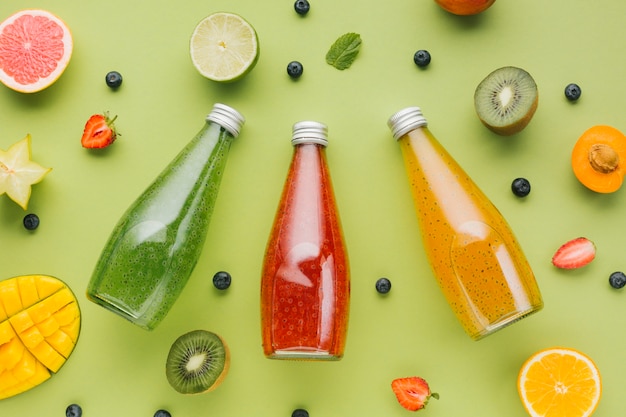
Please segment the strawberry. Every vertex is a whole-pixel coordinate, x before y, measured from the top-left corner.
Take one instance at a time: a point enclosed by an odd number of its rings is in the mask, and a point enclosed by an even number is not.
[[[393,380],[391,386],[401,406],[410,411],[418,411],[425,408],[430,398],[440,399],[438,393],[431,393],[428,383],[423,378],[417,377],[407,377]]]
[[[90,117],[85,126],[81,141],[83,147],[92,149],[97,148],[103,148],[108,146],[114,142],[118,134],[117,133],[114,126],[114,122],[117,117],[109,118],[107,113],[102,114],[95,114]]]
[[[596,250],[595,244],[590,240],[584,237],[580,237],[571,240],[562,245],[556,252],[552,258],[553,265],[559,268],[566,269],[574,269],[579,268],[588,264],[595,258]]]

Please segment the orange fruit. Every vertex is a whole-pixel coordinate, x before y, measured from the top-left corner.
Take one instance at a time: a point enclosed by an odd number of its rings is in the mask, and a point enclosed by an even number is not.
[[[554,347],[539,351],[533,355],[523,364],[518,377],[518,391],[523,404],[530,416],[535,417],[587,417],[592,415],[596,408],[600,399],[602,389],[600,373],[593,361],[586,355],[574,349],[559,347]]]
[[[55,82],[65,70],[71,58],[73,43],[70,31],[63,21],[48,11],[32,9],[18,11],[0,24],[0,81],[11,89],[25,93],[31,93],[43,90]]]

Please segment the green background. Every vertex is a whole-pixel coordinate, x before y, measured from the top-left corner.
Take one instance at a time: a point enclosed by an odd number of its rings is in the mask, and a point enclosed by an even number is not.
[[[67,405],[77,401],[89,417],[149,416],[165,407],[176,417],[227,416],[289,416],[294,408],[306,407],[313,417],[409,415],[397,402],[389,386],[394,377],[424,376],[441,397],[421,413],[440,416],[525,417],[515,383],[521,364],[535,351],[556,345],[577,348],[594,359],[603,375],[603,395],[595,416],[613,416],[623,410],[626,293],[609,288],[608,274],[626,268],[623,242],[625,189],[606,196],[587,191],[574,177],[569,162],[572,146],[583,131],[595,124],[607,124],[626,131],[623,28],[626,2],[573,0],[499,0],[481,16],[459,17],[445,12],[431,0],[311,0],[311,12],[303,19],[294,12],[292,0],[205,1],[121,0],[70,2],[42,1],[2,1],[0,11],[2,20],[21,8],[46,8],[61,17],[72,30],[75,44],[70,67],[52,87],[30,96],[0,87],[0,150],[31,133],[33,160],[54,170],[33,189],[29,210],[41,216],[41,226],[33,233],[22,227],[24,211],[5,196],[0,197],[0,278],[36,273],[53,275],[67,282],[79,299],[83,319],[80,340],[70,360],[51,380],[28,392],[0,402],[1,416],[62,416]],[[420,105],[435,135],[504,214],[524,248],[543,292],[544,310],[476,343],[463,332],[439,291],[426,260],[399,149],[385,123],[391,114],[409,105]],[[345,358],[337,363],[278,362],[263,358],[260,337],[259,282],[264,249],[291,156],[291,127],[305,118],[329,125],[328,158],[351,262],[352,280],[351,318]],[[199,129],[215,101],[233,106],[248,118],[241,135],[233,144],[203,254],[182,296],[161,326],[149,333],[89,302],[83,294],[99,253],[119,216]],[[215,11],[237,12],[254,24],[260,38],[261,56],[256,68],[240,82],[221,86],[201,77],[192,66],[188,50],[189,37],[198,21]],[[500,137],[483,128],[473,110],[474,87],[491,71],[505,65],[521,66],[533,75],[540,89],[539,108],[527,129],[512,137]],[[199,327],[221,334],[231,346],[232,362],[229,375],[218,390],[197,396],[181,396],[168,385],[163,368],[169,347],[179,335]],[[81,132],[89,115],[105,111],[118,115],[117,127],[122,135],[109,149],[93,153],[80,147]],[[578,271],[561,271],[550,265],[551,256],[563,242],[581,235],[597,243],[597,259]],[[331,43],[344,32],[360,32],[364,44],[352,67],[341,72],[326,64],[323,57]],[[235,282],[222,294],[212,287],[211,276],[219,270],[229,270]],[[533,189],[526,199],[511,194],[510,182],[519,175],[530,179]],[[569,82],[579,83],[584,94],[576,104],[566,101],[562,90]],[[125,78],[121,89],[112,92],[103,80],[109,70],[119,70]],[[411,62],[417,49],[429,49],[434,59],[424,71]],[[305,75],[295,82],[286,75],[286,66],[291,59],[303,62]],[[394,289],[386,296],[377,295],[373,285],[380,276],[390,277]]]

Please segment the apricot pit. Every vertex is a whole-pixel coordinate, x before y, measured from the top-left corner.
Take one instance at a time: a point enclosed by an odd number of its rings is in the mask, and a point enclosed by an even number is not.
[[[585,131],[578,140],[573,148],[571,161],[574,174],[581,183],[591,190],[600,193],[611,193],[616,191],[621,187],[626,170],[624,163],[626,159],[626,136],[616,128],[604,125],[596,125]]]

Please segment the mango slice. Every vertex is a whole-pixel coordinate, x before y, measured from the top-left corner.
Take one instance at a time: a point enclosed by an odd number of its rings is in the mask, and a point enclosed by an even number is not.
[[[47,380],[62,367],[73,351],[79,336],[81,315],[78,303],[72,291],[61,281],[54,277],[43,275],[27,275],[0,281],[0,399],[8,398],[26,391]]]

